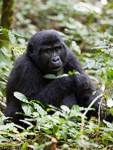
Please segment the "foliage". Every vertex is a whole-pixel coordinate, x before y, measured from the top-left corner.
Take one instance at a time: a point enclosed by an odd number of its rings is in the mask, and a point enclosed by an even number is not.
[[[25,149],[29,148],[34,149],[42,149],[48,146],[54,144],[52,143],[57,144],[60,149],[67,149],[80,147],[85,149],[91,148],[89,149],[103,148],[108,145],[112,145],[113,139],[113,126],[110,122],[104,121],[105,125],[104,126],[100,126],[95,123],[94,124],[94,120],[89,121],[91,122],[85,121],[84,132],[81,132],[81,123],[82,111],[86,109],[85,108],[81,108],[77,105],[73,106],[71,110],[66,106],[61,106],[61,109],[58,109],[52,106],[46,111],[42,108],[40,102],[33,100],[29,102],[25,96],[20,93],[16,92],[15,91],[14,95],[23,102],[22,107],[23,110],[25,114],[25,119],[21,121],[28,125],[27,129],[26,130],[23,128],[18,126],[13,123],[7,123],[4,127],[3,122],[6,118],[2,113],[1,116],[1,124],[0,132],[1,134],[0,146],[3,146],[8,147],[12,146],[16,148],[20,146],[25,148]],[[52,115],[47,114],[47,111],[52,111],[55,113]],[[17,129],[17,127],[23,130],[23,132],[19,133]],[[57,142],[58,139],[58,144]]]
[[[12,66],[13,62],[11,62],[12,55],[10,51],[6,47],[2,46],[0,49],[0,75],[1,73],[0,80],[0,96],[3,100],[5,96],[5,90],[6,86],[7,76],[8,76],[11,69],[13,65]],[[15,38],[11,31],[6,30],[8,29],[2,29],[1,27],[0,32],[0,34],[5,36],[8,40],[9,42],[10,40],[10,44],[14,43],[15,39],[14,41]],[[1,37],[0,39],[0,43],[1,41],[5,42],[5,40],[3,41]]]
[[[16,31],[23,33],[26,32],[25,35],[29,36],[30,34],[34,34],[34,32],[44,29],[49,29],[53,28],[61,31],[66,34],[65,39],[66,43],[70,45],[71,45],[71,41],[76,41],[79,45],[81,49],[86,51],[90,49],[94,43],[99,42],[99,41],[103,35],[104,32],[110,33],[111,35],[113,26],[112,22],[113,6],[111,1],[111,3],[104,0],[99,1],[99,0],[92,1],[90,0],[81,0],[83,1],[77,0],[72,0],[68,1],[68,0],[63,1],[59,0],[33,0],[29,2],[27,0],[21,1],[17,0],[17,4],[20,4],[16,7],[18,8],[16,14],[16,27],[15,25]],[[24,10],[20,13],[21,9],[24,5]],[[37,26],[38,28],[35,27]],[[19,29],[17,28],[20,27]]]
[[[5,90],[6,86],[7,78],[8,77],[11,70],[13,66],[14,62],[10,60],[15,60],[15,59],[17,55],[21,55],[25,49],[25,46],[20,45],[18,41],[20,40],[19,39],[19,35],[18,35],[15,33],[9,30],[2,28],[0,28],[0,34],[4,36],[8,40],[2,40],[4,39],[0,38],[0,44],[2,41],[2,43],[6,43],[6,44],[3,44],[3,47],[1,43],[0,52],[0,101],[4,107],[5,105],[5,95],[6,97]],[[8,43],[9,43],[10,47],[6,47],[4,46]],[[18,42],[18,45],[17,43]]]

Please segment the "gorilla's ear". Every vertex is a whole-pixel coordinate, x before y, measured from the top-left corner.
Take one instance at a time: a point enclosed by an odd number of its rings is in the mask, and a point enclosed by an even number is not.
[[[34,52],[33,43],[29,42],[27,48],[27,52],[28,54],[32,54]]]

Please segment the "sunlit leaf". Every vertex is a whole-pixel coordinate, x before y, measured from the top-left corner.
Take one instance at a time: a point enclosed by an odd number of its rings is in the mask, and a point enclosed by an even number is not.
[[[23,105],[22,103],[22,108],[25,114],[30,116],[33,112],[34,111],[33,107],[32,107],[28,104],[24,103]]]
[[[63,106],[62,104],[61,109],[68,113],[70,112],[70,111],[69,107],[68,107],[64,105]]]
[[[25,103],[29,103],[29,101],[27,99],[22,93],[18,92],[14,92],[14,96],[18,99]]]

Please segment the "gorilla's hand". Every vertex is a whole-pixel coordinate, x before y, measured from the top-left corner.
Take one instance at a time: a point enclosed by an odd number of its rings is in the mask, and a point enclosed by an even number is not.
[[[73,88],[74,92],[76,92],[76,88],[78,93],[78,91],[82,92],[86,92],[90,87],[90,84],[88,78],[83,74],[78,74],[74,75],[70,76],[70,77],[72,81],[74,86],[73,85],[74,90]]]

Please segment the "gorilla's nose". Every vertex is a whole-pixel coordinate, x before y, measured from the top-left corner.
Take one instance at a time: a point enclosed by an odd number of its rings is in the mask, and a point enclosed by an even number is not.
[[[52,60],[53,63],[58,62],[59,62],[60,58],[59,56],[55,56],[57,57],[53,57]]]

